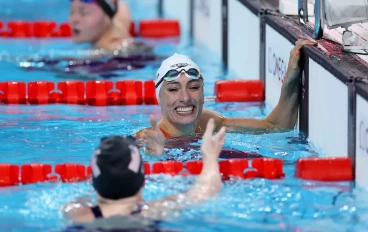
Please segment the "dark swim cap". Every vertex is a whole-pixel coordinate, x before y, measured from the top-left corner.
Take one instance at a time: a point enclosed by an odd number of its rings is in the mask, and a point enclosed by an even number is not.
[[[91,164],[92,170],[93,187],[99,195],[107,199],[111,199],[115,200],[133,196],[139,191],[144,184],[145,177],[144,176],[144,171],[142,159],[138,149],[135,143],[135,138],[131,136],[126,137],[120,136],[112,136],[110,137],[102,138],[100,146],[95,151],[93,155]]]
[[[95,0],[96,2],[110,18],[114,18],[113,17],[116,13],[118,9],[118,0]]]

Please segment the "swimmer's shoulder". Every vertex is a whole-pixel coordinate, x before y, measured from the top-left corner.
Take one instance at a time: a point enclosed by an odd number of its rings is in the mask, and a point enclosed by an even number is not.
[[[210,118],[212,118],[215,120],[216,130],[217,131],[223,126],[224,122],[224,116],[215,111],[209,109],[203,108],[202,113],[198,119],[196,131],[196,133],[204,133],[206,128],[207,123]]]
[[[75,206],[70,205],[70,206],[67,205],[64,209],[64,215],[70,220],[77,223],[84,223],[93,221],[95,218],[89,206],[83,205],[77,207],[74,205]]]

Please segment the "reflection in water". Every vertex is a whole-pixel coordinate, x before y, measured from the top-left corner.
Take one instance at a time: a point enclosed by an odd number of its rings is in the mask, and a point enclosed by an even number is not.
[[[143,43],[134,43],[123,49],[110,52],[103,50],[91,50],[85,53],[85,56],[79,57],[75,56],[71,57],[41,58],[22,59],[18,61],[19,67],[28,71],[48,71],[56,73],[59,78],[87,79],[108,79],[121,76],[117,71],[135,70],[144,68],[151,65],[159,65],[162,61],[164,57],[153,54],[153,48]]]

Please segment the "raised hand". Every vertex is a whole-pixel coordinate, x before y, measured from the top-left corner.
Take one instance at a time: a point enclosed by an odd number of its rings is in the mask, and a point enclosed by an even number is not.
[[[164,135],[158,126],[155,117],[152,115],[150,115],[150,121],[152,128],[144,131],[142,136],[144,143],[144,149],[146,154],[148,154],[156,156],[162,155],[164,151],[165,139]]]
[[[225,127],[221,128],[216,135],[213,135],[213,134],[215,127],[215,122],[213,118],[210,118],[208,121],[205,133],[204,133],[202,142],[201,147],[202,156],[204,160],[207,159],[213,159],[217,161],[217,160],[222,149],[225,141]]]
[[[315,45],[318,43],[309,40],[303,39],[299,39],[296,43],[294,48],[291,50],[289,60],[288,67],[285,78],[285,81],[289,81],[288,80],[297,78],[299,74],[300,70],[299,59],[300,61],[300,50],[303,46],[308,45]]]

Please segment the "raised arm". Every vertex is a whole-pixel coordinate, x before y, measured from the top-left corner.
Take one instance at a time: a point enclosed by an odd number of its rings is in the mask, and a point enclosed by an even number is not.
[[[191,205],[200,203],[209,199],[219,192],[222,186],[222,182],[219,169],[218,158],[225,141],[225,127],[221,128],[217,134],[213,135],[215,127],[214,119],[209,119],[206,130],[203,136],[203,141],[201,147],[203,162],[203,166],[202,171],[191,188],[186,193],[170,196],[158,201],[150,202],[149,207],[144,213],[148,216],[159,217],[173,211],[182,209]]]
[[[219,168],[218,159],[221,151],[225,142],[225,127],[222,127],[216,135],[213,135],[215,128],[215,124],[214,119],[211,118],[208,122],[201,146],[201,151],[202,155],[203,165],[202,171],[196,180],[195,184],[192,187],[185,195],[188,199],[195,202],[200,201],[206,200],[218,193],[222,186],[222,182],[220,173]]]
[[[285,129],[293,129],[297,120],[299,96],[299,80],[300,68],[299,64],[300,56],[300,49],[305,45],[315,45],[315,43],[308,40],[298,40],[295,46],[290,53],[290,57],[287,71],[284,79],[278,104],[268,116],[264,119],[240,118],[230,118],[224,117],[214,111],[204,110],[202,116],[201,114],[202,123],[204,123],[210,118],[215,118],[217,127],[226,126],[228,132],[245,132],[250,133],[255,132],[277,131]]]

